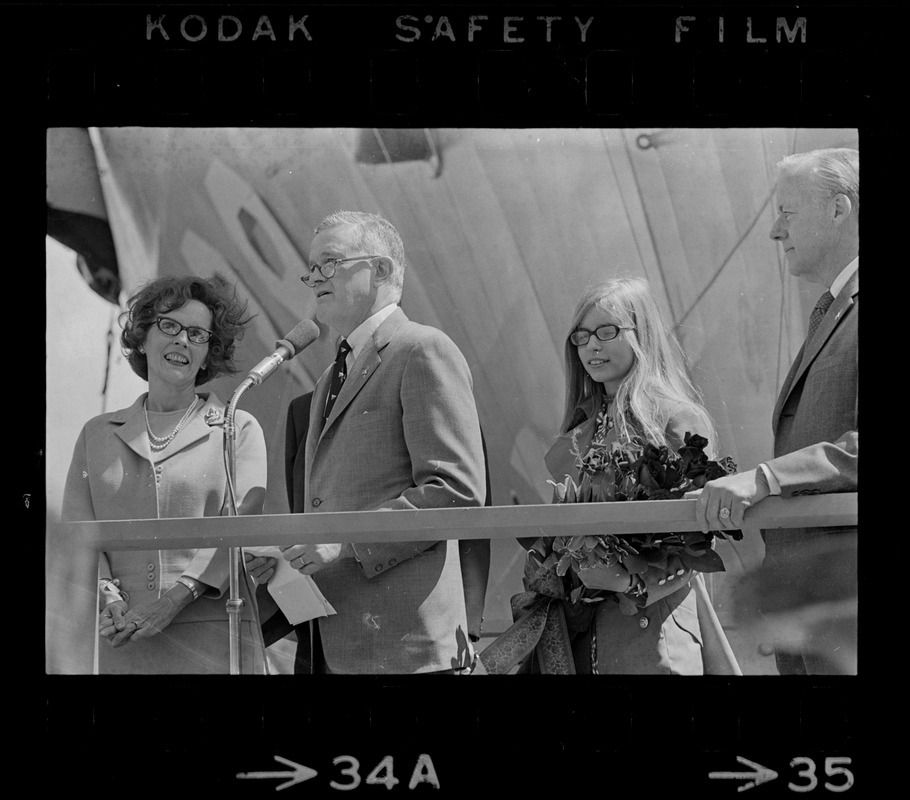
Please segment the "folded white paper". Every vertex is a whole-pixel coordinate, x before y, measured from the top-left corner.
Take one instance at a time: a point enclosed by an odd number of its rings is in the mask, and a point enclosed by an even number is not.
[[[270,593],[290,623],[295,625],[314,618],[323,617],[336,613],[333,607],[324,597],[311,576],[301,574],[284,559],[282,551],[276,546],[243,547],[244,552],[256,556],[269,557],[277,559],[275,574],[267,585]]]

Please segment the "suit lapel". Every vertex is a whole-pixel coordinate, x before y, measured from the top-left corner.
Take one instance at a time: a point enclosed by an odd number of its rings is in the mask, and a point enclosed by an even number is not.
[[[214,393],[202,395],[203,401],[202,409],[197,409],[193,416],[178,433],[167,448],[160,453],[152,454],[149,446],[144,409],[144,403],[148,393],[144,393],[133,405],[113,417],[111,422],[120,426],[115,429],[115,434],[132,450],[142,458],[159,463],[167,459],[199,440],[208,436],[213,425],[223,425],[225,407]]]
[[[828,339],[854,304],[854,298],[858,293],[858,271],[846,283],[828,310],[808,347],[804,343],[788,373],[778,397],[772,417],[774,431],[776,432],[779,418],[790,392],[821,351]]]
[[[150,455],[146,423],[143,408],[147,393],[144,393],[135,401],[133,405],[116,413],[111,419],[111,423],[118,426],[114,429],[115,434],[134,452],[141,457],[148,460]]]
[[[409,320],[399,307],[386,319],[374,333],[370,342],[368,342],[351,368],[347,378],[344,383],[324,427],[320,433],[320,440],[325,433],[335,422],[344,410],[367,383],[381,363],[381,353],[401,326]],[[324,380],[326,388],[329,380]]]
[[[305,439],[305,474],[310,475],[310,468],[315,452],[316,447],[322,436],[323,428],[323,415],[327,394],[330,388],[331,374],[334,364],[330,364],[317,381],[313,394],[310,408],[308,429]]]
[[[197,409],[193,416],[179,432],[172,442],[166,449],[163,454],[156,454],[156,461],[160,462],[172,456],[200,440],[206,438],[210,435],[212,427],[220,427],[223,431],[225,406],[213,392],[206,396],[202,395],[203,402],[201,409]]]

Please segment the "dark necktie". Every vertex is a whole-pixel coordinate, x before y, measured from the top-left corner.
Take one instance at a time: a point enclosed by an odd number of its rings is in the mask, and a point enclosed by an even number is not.
[[[811,341],[819,326],[825,314],[832,303],[834,298],[830,291],[826,291],[819,299],[810,316],[809,327],[806,342],[807,345]]]
[[[324,413],[324,419],[328,419],[330,413],[344,382],[347,373],[346,356],[352,349],[346,340],[342,340],[339,346],[333,368],[332,377]]]

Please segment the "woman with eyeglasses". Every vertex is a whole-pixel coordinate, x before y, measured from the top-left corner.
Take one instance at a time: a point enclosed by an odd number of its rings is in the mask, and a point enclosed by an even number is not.
[[[199,386],[219,376],[238,371],[234,363],[235,344],[252,318],[231,284],[218,274],[211,277],[165,276],[145,284],[130,299],[121,320],[121,345],[134,372],[148,382],[148,391],[127,408],[97,416],[86,423],[77,442],[67,478],[63,504],[63,519],[75,521],[220,516],[229,505],[223,453],[224,405],[214,393],[198,391]],[[171,673],[229,673],[229,627],[226,603],[229,584],[228,548],[179,548],[170,550],[119,550],[100,554],[98,671],[102,674]],[[266,485],[266,447],[261,427],[252,414],[236,411],[236,463],[234,489],[238,514],[261,514]],[[265,673],[265,658],[255,600],[245,572],[241,571],[241,595],[244,599],[241,622],[242,673]]]
[[[559,437],[544,458],[554,481],[562,482],[567,474],[580,484],[576,453],[587,454],[593,443],[605,444],[608,452],[613,441],[640,436],[659,446],[667,445],[673,453],[683,444],[686,431],[707,437],[710,450],[716,445],[713,425],[686,373],[678,347],[664,324],[646,281],[636,278],[616,278],[588,288],[577,305],[565,344],[566,382],[565,410]],[[673,570],[657,575],[652,568],[646,572],[646,604],[634,615],[623,614],[615,595],[634,589],[632,575],[619,563],[613,567],[597,566],[580,573],[586,587],[607,592],[591,614],[567,617],[576,628],[572,633],[572,648],[577,673],[622,674],[702,674],[709,671],[735,675],[739,670],[704,588],[701,575]]]

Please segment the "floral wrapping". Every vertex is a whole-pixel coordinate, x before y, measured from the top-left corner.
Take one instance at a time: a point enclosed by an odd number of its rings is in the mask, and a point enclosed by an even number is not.
[[[575,672],[571,641],[591,626],[598,602],[618,602],[623,613],[633,615],[648,602],[644,576],[650,569],[664,574],[659,583],[676,579],[688,570],[704,572],[724,571],[723,561],[713,548],[713,537],[742,539],[741,531],[611,535],[607,534],[537,538],[529,551],[523,580],[526,591],[512,598],[513,625],[479,655],[488,674],[504,674],[536,652],[537,666],[542,673],[571,674]],[[579,482],[567,474],[562,482],[548,481],[554,488],[554,503],[680,499],[687,492],[704,487],[705,482],[736,471],[736,466],[728,456],[718,461],[709,460],[704,450],[709,440],[686,431],[683,445],[675,454],[640,437],[608,444],[612,422],[605,408],[597,414],[595,434],[587,451],[582,454],[578,445],[579,427],[572,431],[571,438]],[[632,575],[632,588],[624,593],[590,589],[583,584],[580,576],[583,570],[620,563]]]

